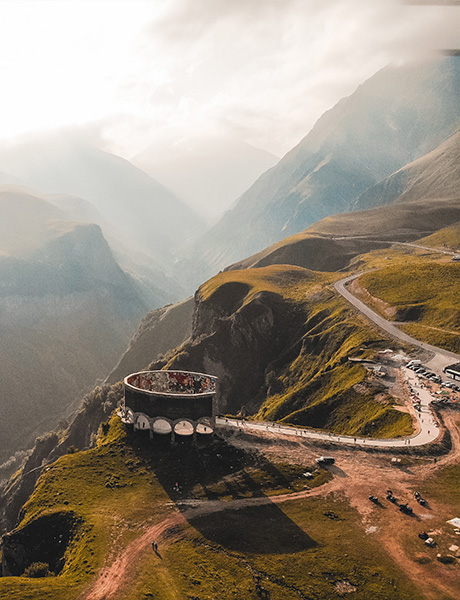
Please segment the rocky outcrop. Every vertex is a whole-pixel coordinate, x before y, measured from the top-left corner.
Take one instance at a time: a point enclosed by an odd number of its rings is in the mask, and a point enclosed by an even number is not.
[[[57,574],[62,570],[65,560],[65,554],[68,544],[81,519],[71,511],[66,512],[62,511],[47,515],[43,515],[20,528],[2,536],[2,576],[19,576],[23,574],[26,568],[35,563],[44,563],[48,565],[50,573]]]
[[[287,359],[292,348],[300,343],[305,315],[295,304],[286,300],[279,294],[263,291],[248,299],[248,286],[235,282],[220,286],[209,299],[203,300],[197,292],[193,332],[191,337],[172,357],[169,361],[161,360],[151,364],[150,368],[155,369],[163,367],[200,371],[215,375],[219,378],[218,387],[219,408],[221,413],[254,412],[265,398],[267,373],[271,370],[271,363],[276,360],[282,362],[283,355]]]

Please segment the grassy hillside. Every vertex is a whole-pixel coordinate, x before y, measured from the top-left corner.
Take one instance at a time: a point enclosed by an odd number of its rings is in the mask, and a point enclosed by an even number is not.
[[[285,265],[273,265],[262,268],[224,272],[202,285],[198,292],[199,304],[195,316],[195,326],[192,339],[168,357],[168,362],[155,363],[150,367],[187,368],[205,371],[210,368],[219,378],[221,411],[228,414],[242,413],[257,419],[281,421],[328,430],[343,434],[391,437],[411,433],[412,425],[410,416],[392,408],[396,400],[381,390],[364,368],[348,361],[348,356],[368,357],[392,343],[352,311],[344,300],[336,296],[329,285],[341,275],[320,273]]]
[[[427,260],[415,261],[408,258],[405,265],[391,265],[374,272],[363,275],[359,280],[360,286],[368,291],[373,297],[384,302],[380,306],[380,311],[393,320],[407,323],[401,328],[414,337],[456,352],[460,352],[460,264],[448,262],[432,262]]]
[[[244,291],[244,303],[249,303],[258,293],[265,292],[278,294],[286,299],[295,300],[302,300],[306,293],[310,293],[312,285],[318,286],[322,283],[334,280],[334,275],[320,273],[294,266],[274,264],[266,267],[248,270],[244,269],[236,271],[227,271],[220,273],[200,286],[198,293],[201,300],[205,301],[222,292],[223,286],[234,285],[239,285],[242,292]]]
[[[275,420],[324,429],[342,434],[377,437],[395,437],[412,433],[411,417],[393,409],[394,400],[387,394],[378,394],[374,384],[370,383],[367,372],[361,365],[348,362],[347,356],[371,357],[382,344],[381,336],[353,314],[341,299],[325,293],[319,303],[317,298],[309,306],[309,319],[306,324],[307,331],[302,340],[302,348],[297,357],[271,381],[271,387],[265,401],[257,414],[257,418]]]
[[[417,243],[436,248],[441,248],[445,249],[446,247],[455,251],[460,249],[460,221],[450,226],[443,228],[431,235],[422,239]]]
[[[117,417],[103,427],[97,448],[62,457],[43,473],[29,502],[25,505],[20,525],[10,537],[18,543],[25,543],[27,559],[62,566],[60,574],[38,579],[24,576],[0,578],[0,598],[6,600],[71,600],[89,595],[87,588],[106,559],[109,564],[136,539],[135,567],[129,563],[122,572],[124,584],[115,597],[125,600],[151,599],[162,600],[245,598],[251,600],[263,598],[261,587],[269,591],[271,600],[295,600],[300,597],[327,600],[336,595],[339,584],[356,588],[353,598],[383,600],[423,598],[372,537],[365,533],[358,514],[344,499],[325,494],[321,497],[298,497],[283,503],[275,502],[277,494],[296,491],[325,484],[331,476],[327,471],[319,471],[312,481],[301,477],[304,470],[313,468],[309,458],[295,463],[271,460],[254,446],[251,452],[218,437],[200,448],[149,443],[146,438],[126,436]],[[144,532],[164,522],[171,523],[158,538],[159,554],[152,553],[149,538],[142,542]],[[187,512],[180,502],[185,498],[207,499],[215,502]],[[173,489],[178,480],[181,486],[180,492]]]

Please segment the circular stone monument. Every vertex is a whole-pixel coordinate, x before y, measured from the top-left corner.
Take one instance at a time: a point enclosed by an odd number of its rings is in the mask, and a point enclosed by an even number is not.
[[[168,370],[138,372],[127,376],[124,380],[124,387],[125,391],[123,403],[120,407],[118,413],[124,423],[133,425],[135,430],[149,430],[151,438],[155,434],[172,434],[173,440],[176,435],[188,436],[197,434],[208,435],[214,432],[217,412],[216,387],[217,378],[213,376],[195,372]]]

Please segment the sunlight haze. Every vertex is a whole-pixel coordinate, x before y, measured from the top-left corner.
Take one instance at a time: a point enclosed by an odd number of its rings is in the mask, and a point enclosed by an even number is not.
[[[1,1],[0,5],[0,67],[2,78],[0,129],[2,139],[58,127],[83,127],[86,135],[98,145],[130,159],[153,141],[173,143],[200,133],[229,135],[280,156],[304,136],[320,115],[390,61],[402,61],[435,49],[458,47],[459,6],[416,6],[384,1],[335,0],[325,3],[312,0],[264,1],[181,0],[137,1]]]

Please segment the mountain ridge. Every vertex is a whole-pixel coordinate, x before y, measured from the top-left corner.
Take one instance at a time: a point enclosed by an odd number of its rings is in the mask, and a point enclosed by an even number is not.
[[[383,69],[363,84],[350,96],[339,101],[336,106],[325,113],[298,145],[284,156],[277,165],[261,176],[241,197],[237,205],[226,213],[218,223],[193,245],[189,253],[192,262],[203,264],[206,271],[196,276],[196,280],[210,276],[222,268],[279,240],[295,233],[331,214],[351,210],[355,198],[408,163],[434,149],[457,130],[460,117],[460,108],[457,101],[460,75],[459,61],[456,56],[398,68],[390,67]]]

